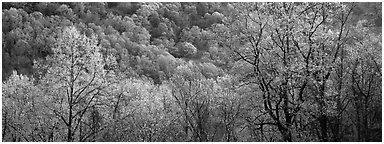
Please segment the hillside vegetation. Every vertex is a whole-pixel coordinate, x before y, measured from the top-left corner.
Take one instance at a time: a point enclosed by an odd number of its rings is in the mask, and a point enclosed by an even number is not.
[[[98,3],[76,2],[63,3],[49,2],[2,2],[2,141],[25,141],[128,142],[197,141],[201,142],[222,141],[232,142],[240,141],[382,141],[382,103],[381,82],[382,12],[381,3],[242,3],[164,2],[160,3],[134,2],[110,2]]]

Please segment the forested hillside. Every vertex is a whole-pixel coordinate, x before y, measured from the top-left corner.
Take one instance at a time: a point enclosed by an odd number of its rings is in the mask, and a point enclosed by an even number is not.
[[[381,70],[382,26],[382,3],[236,3],[218,2],[212,3],[192,2],[107,2],[101,3],[73,2],[2,2],[2,141],[32,141],[127,142],[197,141],[201,142],[272,141],[382,141],[382,74]]]

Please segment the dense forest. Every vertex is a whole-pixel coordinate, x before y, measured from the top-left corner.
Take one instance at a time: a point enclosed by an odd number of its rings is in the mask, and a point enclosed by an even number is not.
[[[201,142],[272,141],[382,141],[382,75],[381,71],[382,23],[382,3],[237,3],[217,2],[213,3],[195,2],[101,2],[97,3],[77,2],[2,2],[2,141],[26,141],[127,142],[154,142],[174,141],[178,142],[197,141]]]

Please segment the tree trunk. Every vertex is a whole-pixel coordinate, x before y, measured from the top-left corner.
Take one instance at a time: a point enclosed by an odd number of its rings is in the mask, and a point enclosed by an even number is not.
[[[287,142],[292,142],[292,137],[290,132],[288,131],[290,130],[284,127],[279,123],[278,126],[278,128],[283,137],[283,140]]]
[[[364,140],[365,142],[369,142],[370,140],[370,136],[368,122],[368,113],[369,115],[368,108],[368,102],[369,98],[368,94],[365,98],[364,110],[363,119],[363,124]]]
[[[3,140],[4,142],[4,139],[8,125],[7,118],[7,112],[5,112],[5,114],[3,116],[4,119],[3,124],[3,128],[2,133],[3,131],[2,135]]]
[[[327,116],[323,114],[322,114],[319,119],[321,134],[320,141],[322,142],[326,142],[328,141],[327,137],[328,139],[327,130]]]
[[[357,103],[356,110],[356,120],[357,134],[357,141],[361,141],[361,135],[360,120],[360,111],[359,113],[360,110],[358,104],[358,102],[355,103]]]
[[[68,115],[69,118],[67,128],[67,142],[72,142],[72,107],[70,104],[69,111],[69,117]]]

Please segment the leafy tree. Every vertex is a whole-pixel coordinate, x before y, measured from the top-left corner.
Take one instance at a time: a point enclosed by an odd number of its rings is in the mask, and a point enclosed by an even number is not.
[[[34,79],[28,77],[24,75],[20,75],[14,70],[13,73],[9,79],[3,83],[3,90],[2,88],[3,97],[2,99],[3,103],[2,112],[3,116],[2,123],[3,121],[2,133],[3,141],[52,141],[56,140],[53,138],[55,126],[54,120],[48,118],[50,116],[45,114],[46,109],[42,105],[42,98],[39,87],[34,85]]]
[[[221,69],[217,68],[216,66],[211,63],[202,63],[201,66],[201,73],[207,78],[215,78],[219,76],[221,72]]]
[[[237,130],[238,127],[245,126],[244,123],[243,118],[248,111],[247,107],[248,107],[247,103],[248,99],[246,99],[246,95],[241,93],[240,91],[243,91],[242,88],[239,88],[235,85],[234,78],[228,75],[226,75],[217,78],[216,86],[214,90],[216,94],[213,97],[213,104],[215,108],[213,110],[212,119],[217,120],[212,122],[214,124],[212,133],[214,134],[212,140],[215,141],[224,141],[228,142],[235,141],[245,141],[244,136],[245,135],[238,131]]]
[[[182,42],[184,43],[179,43],[175,46],[178,48],[179,48],[177,52],[179,52],[175,55],[178,55],[182,57],[191,58],[192,58],[196,55],[197,51],[197,48],[192,44],[188,42]]]
[[[79,140],[79,127],[84,120],[86,113],[89,113],[91,108],[97,105],[97,103],[103,99],[99,91],[109,85],[108,79],[113,77],[113,71],[116,63],[113,57],[107,56],[104,57],[99,53],[100,47],[96,45],[96,42],[94,38],[89,38],[81,34],[73,27],[63,28],[62,35],[58,39],[53,50],[55,55],[47,57],[47,66],[39,62],[35,64],[40,68],[45,68],[46,72],[41,80],[41,85],[46,88],[43,90],[46,95],[44,99],[45,105],[50,111],[53,114],[61,120],[61,123],[65,125],[67,137],[64,139],[67,141]]]
[[[191,62],[187,63],[189,64],[178,66],[176,70],[178,73],[171,79],[172,85],[172,95],[176,101],[181,113],[183,122],[182,124],[184,128],[184,134],[186,139],[192,141],[208,141],[210,138],[209,130],[210,114],[211,97],[213,94],[213,84],[211,80],[207,80],[203,77],[199,71],[198,67]]]
[[[168,53],[167,55],[160,55],[158,59],[157,60],[159,66],[159,70],[161,70],[163,72],[165,79],[168,79],[172,77],[177,66],[176,60],[175,57],[174,57]]]
[[[108,5],[109,8],[111,8],[111,11],[123,16],[127,15],[131,15],[135,13],[140,7],[141,4],[137,2],[109,2]]]

